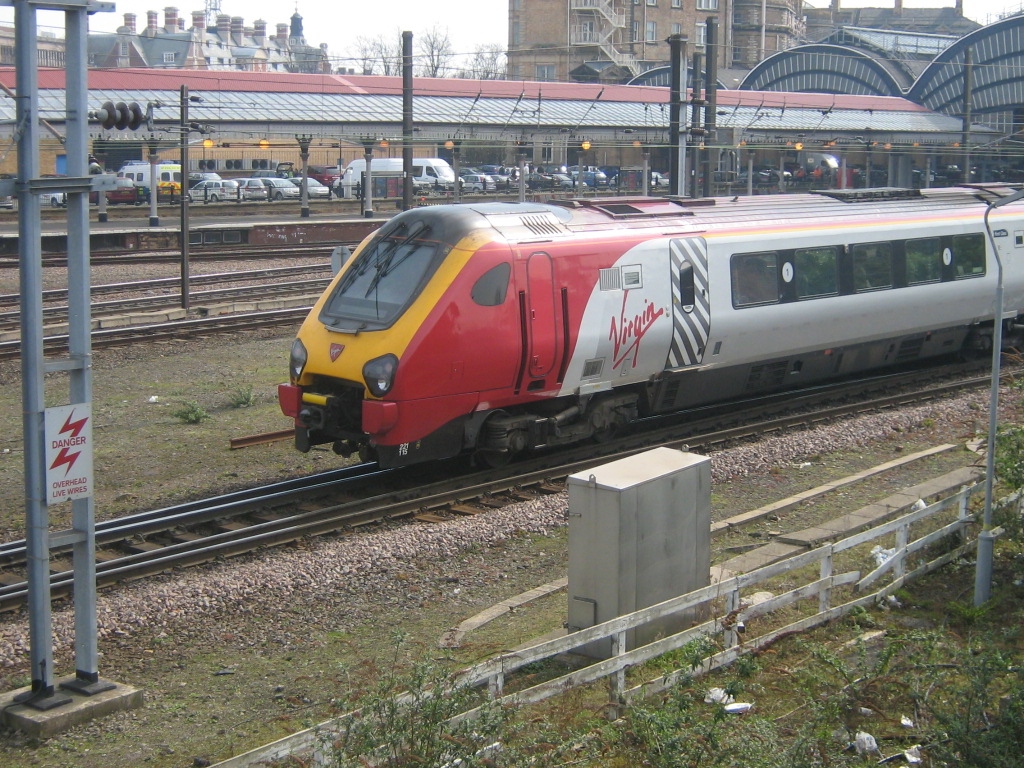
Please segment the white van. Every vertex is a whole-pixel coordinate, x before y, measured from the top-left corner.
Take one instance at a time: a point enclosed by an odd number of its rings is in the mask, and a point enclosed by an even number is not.
[[[414,187],[419,192],[435,189],[454,190],[456,181],[454,171],[446,160],[439,158],[414,158],[412,175]],[[354,187],[361,182],[365,167],[365,159],[361,158],[350,162],[341,178],[340,183],[343,197],[349,198],[354,197]],[[403,158],[381,158],[372,160],[371,171],[374,176],[402,174],[403,170]]]
[[[174,163],[158,163],[156,167],[157,173],[157,187],[160,195],[181,194],[182,177],[180,164]],[[143,161],[130,161],[122,165],[116,176],[130,179],[138,186],[150,189],[150,179],[151,167],[150,163]]]

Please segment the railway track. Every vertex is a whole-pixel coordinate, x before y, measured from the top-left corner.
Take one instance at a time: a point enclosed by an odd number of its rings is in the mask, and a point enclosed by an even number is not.
[[[561,491],[565,476],[593,466],[596,460],[609,461],[660,445],[706,450],[766,433],[803,427],[845,416],[944,396],[968,388],[986,387],[990,379],[985,374],[907,390],[913,378],[934,380],[936,373],[892,375],[834,387],[757,399],[746,404],[704,409],[620,440],[531,459],[503,469],[459,474],[449,465],[384,471],[371,464],[358,465],[306,478],[108,521],[97,525],[97,583],[109,587],[119,582],[316,536],[349,531],[369,524],[414,517],[427,522],[460,515],[473,515],[536,495]],[[24,580],[25,541],[0,545],[0,612],[16,610],[27,601],[27,585]],[[69,595],[73,579],[67,552],[56,551],[51,567],[51,590],[55,599]],[[867,397],[865,393],[884,386],[901,391]],[[821,400],[861,398],[856,402],[822,405]]]
[[[189,250],[189,259],[193,262],[273,259],[321,257],[327,259],[337,243],[320,243],[275,246],[259,245],[243,245],[208,247],[195,246]],[[122,250],[91,250],[90,262],[93,266],[171,263],[178,263],[181,259],[180,248],[168,249],[157,249],[141,253],[126,252]],[[67,267],[66,254],[48,253],[42,256],[42,267]],[[0,256],[0,268],[18,268],[20,259],[16,256]],[[348,247],[354,247],[355,243],[347,243]]]

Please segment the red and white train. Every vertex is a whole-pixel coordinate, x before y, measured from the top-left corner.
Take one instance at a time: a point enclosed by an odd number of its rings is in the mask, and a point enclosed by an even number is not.
[[[1018,318],[1024,308],[1024,204],[1011,203],[991,211],[992,241],[982,223],[987,204],[1014,190],[999,186],[908,190],[883,189],[695,200],[671,198],[613,198],[534,203],[489,203],[424,207],[400,213],[364,241],[308,315],[291,350],[290,383],[279,386],[281,410],[295,420],[297,449],[330,442],[336,451],[395,466],[469,453],[498,464],[524,451],[602,437],[640,416],[799,386],[930,357],[991,349],[997,274],[990,243],[997,243],[1004,266],[1006,343],[1021,343]]]

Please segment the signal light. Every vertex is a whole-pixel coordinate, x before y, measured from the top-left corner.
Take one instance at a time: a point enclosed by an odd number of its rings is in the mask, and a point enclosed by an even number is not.
[[[93,117],[98,120],[104,129],[131,130],[137,130],[146,119],[146,114],[143,108],[136,102],[126,103],[122,102],[114,103],[107,100],[100,109],[93,113]]]

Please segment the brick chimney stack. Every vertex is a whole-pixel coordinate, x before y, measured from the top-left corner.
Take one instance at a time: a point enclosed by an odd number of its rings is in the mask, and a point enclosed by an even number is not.
[[[903,0],[895,0],[894,15],[898,16],[902,15],[903,9]]]
[[[167,33],[174,33],[179,30],[178,19],[178,9],[175,7],[167,7],[164,9],[165,15],[165,23],[164,28]]]
[[[148,37],[155,37],[158,27],[158,13],[155,11],[147,11],[147,27],[145,32]]]
[[[254,22],[254,30],[253,35],[256,40],[261,43],[266,39],[266,30],[267,26],[266,21],[259,19]]]
[[[221,39],[226,41],[230,33],[230,16],[223,14],[218,14],[216,18],[216,24],[217,32]]]
[[[963,17],[963,0],[956,0],[955,5],[955,11],[958,16]]]
[[[192,17],[192,27],[196,30],[205,30],[206,24],[206,19],[205,12],[201,11],[193,11],[191,15]]]
[[[237,16],[232,17],[230,22],[231,26],[231,33],[232,41],[236,44],[241,44],[244,36],[244,21],[243,17]]]
[[[126,27],[131,34],[136,34],[136,14],[132,13],[124,13],[124,27]]]
[[[277,32],[276,34],[276,38],[282,46],[287,43],[289,36],[289,24],[277,24],[276,27]]]

